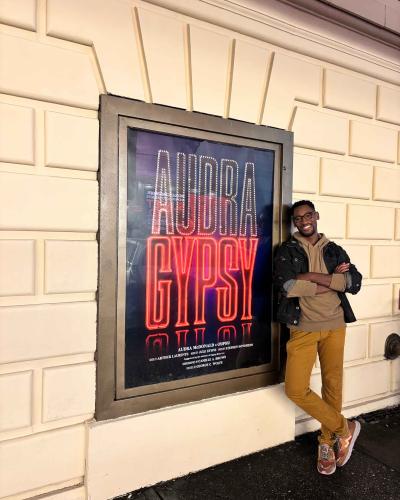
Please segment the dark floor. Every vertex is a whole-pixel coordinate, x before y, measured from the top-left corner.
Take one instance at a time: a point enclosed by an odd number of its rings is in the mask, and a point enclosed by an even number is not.
[[[362,429],[351,458],[348,464],[331,476],[321,476],[316,470],[316,433],[311,433],[298,437],[295,441],[232,461],[149,488],[140,490],[118,498],[118,500],[231,500],[307,499],[371,499],[387,499],[400,500],[400,406],[393,408],[358,416]]]

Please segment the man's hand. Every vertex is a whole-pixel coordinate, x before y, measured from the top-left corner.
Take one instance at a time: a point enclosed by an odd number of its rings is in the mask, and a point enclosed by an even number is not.
[[[328,292],[329,291],[331,291],[331,289],[327,287],[321,285],[317,285],[316,295]]]
[[[342,274],[349,271],[350,263],[344,263],[344,262],[340,264],[335,268],[334,273],[337,273]]]

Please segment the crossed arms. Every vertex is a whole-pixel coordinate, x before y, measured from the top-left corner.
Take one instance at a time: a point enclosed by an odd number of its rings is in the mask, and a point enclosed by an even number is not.
[[[330,256],[330,263],[327,268],[334,270],[331,274],[317,273],[310,272],[300,273],[296,270],[300,267],[295,262],[296,258],[300,255],[292,242],[288,241],[279,247],[274,260],[274,281],[275,285],[285,297],[289,298],[307,296],[312,296],[332,290],[340,292],[355,294],[359,292],[361,287],[362,276],[351,262],[346,252],[339,246],[332,244],[334,246]],[[335,262],[335,267],[333,267],[333,259]]]
[[[344,291],[346,287],[346,280],[345,273],[349,271],[350,263],[343,262],[336,267],[333,274],[327,274],[312,272],[303,273],[296,276],[296,281],[306,281],[316,285],[317,286],[309,287],[310,291],[314,290],[314,294],[319,294],[328,292],[329,290]],[[306,292],[304,285],[295,282],[288,292],[288,297],[301,296],[304,294],[300,291]],[[297,293],[295,292],[297,287]]]

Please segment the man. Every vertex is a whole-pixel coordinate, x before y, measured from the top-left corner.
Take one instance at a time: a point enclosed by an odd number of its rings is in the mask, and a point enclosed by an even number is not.
[[[311,201],[303,200],[295,203],[291,209],[292,220],[297,230],[278,250],[275,260],[274,281],[279,288],[278,321],[286,323],[290,330],[290,338],[287,344],[287,360],[285,380],[285,391],[287,396],[307,413],[321,422],[321,432],[319,438],[317,469],[322,474],[329,475],[335,472],[337,466],[341,467],[347,463],[360,430],[360,422],[347,420],[341,413],[342,401],[343,360],[345,334],[345,323],[357,321],[344,292],[355,294],[360,290],[362,277],[343,249],[317,231],[317,223],[319,215]],[[311,372],[315,363],[317,352],[320,360],[322,384],[322,399],[309,388]],[[336,456],[333,446],[337,445]]]

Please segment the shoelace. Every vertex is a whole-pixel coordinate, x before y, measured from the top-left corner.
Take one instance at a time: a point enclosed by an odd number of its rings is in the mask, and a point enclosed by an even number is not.
[[[322,445],[321,447],[321,451],[320,455],[322,460],[329,460],[329,456],[330,448],[326,445]]]

